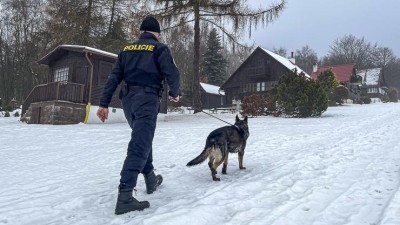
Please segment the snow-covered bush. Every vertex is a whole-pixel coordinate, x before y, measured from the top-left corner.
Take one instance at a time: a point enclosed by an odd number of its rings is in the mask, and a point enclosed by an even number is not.
[[[10,117],[10,114],[7,110],[4,115],[4,117]]]

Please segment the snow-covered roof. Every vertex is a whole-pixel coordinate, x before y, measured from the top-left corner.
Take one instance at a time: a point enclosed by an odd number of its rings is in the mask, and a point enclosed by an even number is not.
[[[86,46],[76,45],[60,45],[60,47],[70,48],[74,48],[81,49],[84,51],[95,53],[100,54],[98,55],[103,55],[115,58],[119,57],[117,56],[119,55],[105,51],[90,47]]]
[[[303,72],[306,76],[307,77],[311,78],[311,76],[309,75],[299,67],[291,62],[290,60],[273,52],[263,48],[260,48],[267,53],[272,57],[274,58],[287,68],[290,70],[298,69],[297,70],[298,74],[299,73]]]
[[[49,64],[51,58],[60,54],[63,54],[61,50],[66,50],[80,52],[87,52],[108,57],[115,59],[117,59],[118,55],[116,54],[105,51],[90,47],[86,46],[76,45],[60,45],[54,49],[46,55],[40,59],[39,58],[38,63],[43,64]]]
[[[357,70],[357,75],[361,76],[363,80],[363,83],[367,85],[378,85],[379,83],[380,76],[381,72],[381,68],[373,68],[371,69]]]
[[[218,86],[213,85],[200,82],[201,87],[205,90],[206,93],[220,95],[225,95],[224,91],[220,91],[220,87]]]

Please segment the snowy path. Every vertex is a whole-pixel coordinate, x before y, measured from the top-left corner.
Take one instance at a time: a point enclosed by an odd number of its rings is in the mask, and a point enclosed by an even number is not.
[[[122,124],[54,126],[21,124],[13,118],[0,118],[0,224],[168,224],[234,224],[287,225],[379,225],[400,225],[400,104],[374,104],[329,108],[322,118],[296,119],[266,117],[249,119],[250,135],[244,158],[245,171],[239,170],[237,156],[230,154],[227,175],[220,174],[222,166],[218,170],[221,182],[213,182],[206,162],[193,168],[185,167],[186,163],[200,153],[209,132],[225,124],[204,115],[171,116],[168,122],[159,122],[154,143],[154,160],[157,171],[164,176],[164,184],[152,195],[146,195],[143,178],[139,178],[137,199],[150,201],[151,207],[143,212],[134,212],[119,216],[113,215],[120,172],[130,134],[128,125]],[[234,115],[221,115],[225,120],[234,121]]]

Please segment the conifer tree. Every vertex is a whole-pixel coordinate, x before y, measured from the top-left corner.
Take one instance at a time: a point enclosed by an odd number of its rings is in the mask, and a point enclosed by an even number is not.
[[[207,41],[207,49],[204,55],[203,70],[208,79],[208,83],[213,85],[220,86],[225,82],[226,78],[226,61],[220,50],[222,49],[220,37],[214,27],[210,32]]]
[[[328,100],[327,95],[322,86],[319,82],[310,79],[306,77],[303,73],[297,74],[296,69],[287,74],[282,77],[279,82],[272,92],[276,94],[278,109],[285,114],[289,116],[298,117],[304,117],[319,116],[327,109],[328,105]]]
[[[332,99],[333,92],[335,88],[339,85],[340,82],[336,78],[334,73],[331,68],[330,68],[326,70],[322,72],[321,72],[317,79],[317,80],[322,86],[328,95],[328,99]]]
[[[201,23],[216,27],[233,43],[238,44],[238,36],[244,33],[245,28],[249,31],[247,34],[251,35],[251,31],[261,24],[265,25],[275,20],[283,10],[286,4],[286,0],[279,0],[278,3],[267,7],[261,7],[257,9],[252,9],[248,7],[245,0],[226,1],[212,0],[146,0],[145,2],[157,2],[155,9],[149,12],[161,20],[166,30],[167,29],[175,28],[189,23],[193,23],[194,34],[193,53],[193,71],[192,94],[192,104],[195,109],[195,113],[200,112],[202,108],[200,92],[200,63]],[[232,25],[232,29],[227,29],[226,24]]]

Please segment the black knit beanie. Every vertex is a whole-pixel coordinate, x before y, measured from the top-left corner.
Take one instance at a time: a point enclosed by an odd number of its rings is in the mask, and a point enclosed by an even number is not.
[[[141,24],[140,29],[142,31],[150,31],[160,33],[160,27],[159,22],[153,17],[149,16],[145,18]]]

